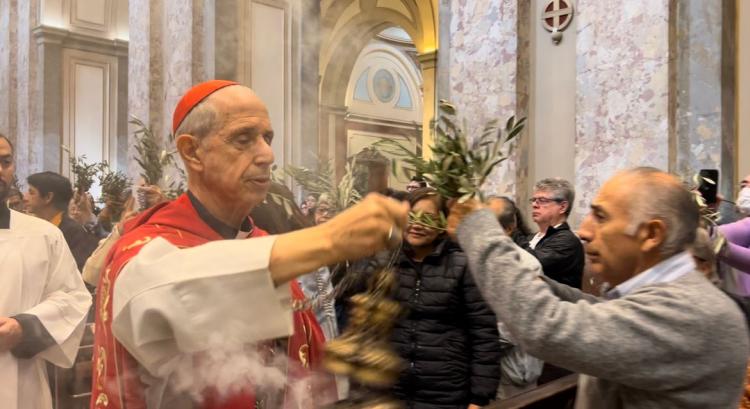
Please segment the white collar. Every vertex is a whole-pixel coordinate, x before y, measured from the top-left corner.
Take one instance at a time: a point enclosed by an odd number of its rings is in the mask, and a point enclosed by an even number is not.
[[[634,276],[605,293],[605,298],[610,299],[614,299],[623,297],[631,293],[641,287],[652,284],[671,282],[696,269],[695,263],[691,254],[687,251],[683,251]]]

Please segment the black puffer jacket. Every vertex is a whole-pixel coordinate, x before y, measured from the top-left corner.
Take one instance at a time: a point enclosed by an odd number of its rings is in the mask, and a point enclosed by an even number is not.
[[[392,342],[398,354],[405,360],[407,365],[393,391],[395,396],[404,401],[407,407],[416,409],[455,408],[465,409],[469,404],[485,405],[494,398],[498,386],[500,374],[500,347],[495,315],[483,300],[468,269],[466,257],[456,245],[448,241],[442,241],[433,253],[417,264],[408,256],[409,250],[403,250],[397,265],[398,285],[395,297],[406,311],[395,325]]]

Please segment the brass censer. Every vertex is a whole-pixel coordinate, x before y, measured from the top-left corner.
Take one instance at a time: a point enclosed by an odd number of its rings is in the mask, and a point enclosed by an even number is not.
[[[388,397],[387,391],[397,379],[404,365],[400,357],[393,352],[390,346],[390,337],[393,325],[401,310],[399,303],[390,299],[396,284],[396,278],[390,262],[388,267],[380,269],[369,279],[367,292],[351,297],[350,324],[341,336],[327,343],[324,365],[331,372],[337,375],[348,376],[353,386],[349,398],[332,406],[332,408],[342,408],[397,409],[402,407],[398,401]]]

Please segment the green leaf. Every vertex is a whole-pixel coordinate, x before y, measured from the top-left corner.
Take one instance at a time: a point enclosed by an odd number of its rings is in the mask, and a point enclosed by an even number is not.
[[[444,114],[451,115],[456,115],[456,111],[455,107],[451,104],[444,100],[440,100],[439,103],[439,107],[440,111]]]
[[[521,124],[520,126],[517,126],[510,131],[507,136],[505,140],[507,142],[515,138],[524,128],[525,127]]]
[[[506,131],[510,131],[515,125],[515,116],[512,116],[507,119],[505,127]]]

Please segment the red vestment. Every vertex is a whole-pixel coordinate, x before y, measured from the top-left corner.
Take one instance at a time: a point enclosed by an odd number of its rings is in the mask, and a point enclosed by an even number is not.
[[[97,291],[91,408],[126,409],[145,409],[144,386],[138,375],[138,363],[114,337],[111,329],[113,289],[120,271],[151,239],[160,236],[179,248],[188,248],[223,239],[220,235],[201,219],[187,195],[183,195],[174,201],[153,207],[125,224],[122,237],[114,246],[108,255],[105,270],[100,278]],[[290,286],[294,308],[293,317],[294,333],[288,340],[289,363],[287,372],[290,382],[308,376],[310,371],[321,368],[325,338],[313,312],[308,307],[304,310],[304,295],[296,280],[292,280]],[[225,409],[254,408],[256,400],[252,390],[246,390],[236,396],[218,397],[211,390],[199,391],[206,399],[199,405],[204,409]],[[318,375],[316,389],[308,391],[316,401],[330,401],[337,395],[333,377],[326,375]],[[266,232],[256,228],[251,237],[266,236]],[[291,405],[289,392],[287,395],[285,407]]]

